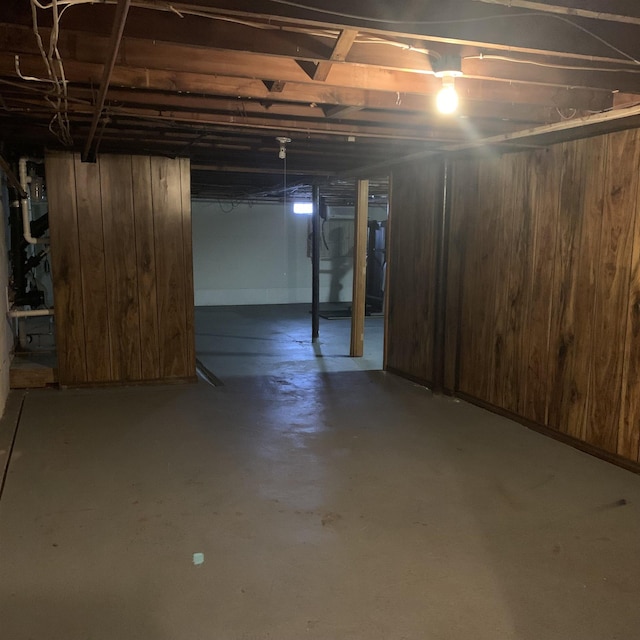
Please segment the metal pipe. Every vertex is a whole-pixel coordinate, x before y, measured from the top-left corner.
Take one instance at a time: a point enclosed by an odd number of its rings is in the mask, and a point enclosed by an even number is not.
[[[28,186],[29,180],[27,173],[27,162],[43,162],[40,160],[35,160],[22,156],[19,160],[19,173],[20,185],[26,196],[21,198],[23,235],[26,242],[33,245],[40,244],[49,244],[49,238],[36,238],[31,235],[31,211],[30,198]]]
[[[320,265],[320,207],[324,205],[321,201],[319,187],[318,185],[313,185],[312,190],[313,207],[312,222],[312,322],[312,340],[316,340],[319,336],[319,287]]]
[[[7,316],[11,318],[39,317],[48,316],[54,316],[54,309],[46,309],[24,310],[12,309],[7,312]]]
[[[11,271],[13,282],[13,290],[20,294],[26,291],[27,284],[24,263],[24,242],[22,230],[21,211],[21,203],[19,199],[13,199],[10,204],[10,249]],[[0,200],[0,213],[4,218],[2,202]]]

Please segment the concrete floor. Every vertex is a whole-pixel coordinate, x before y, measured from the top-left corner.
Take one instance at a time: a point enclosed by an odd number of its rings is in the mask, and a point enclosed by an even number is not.
[[[440,397],[399,378],[376,371],[333,370],[332,358],[318,358],[308,340],[293,338],[281,358],[274,352],[273,331],[299,335],[288,321],[270,323],[268,335],[258,332],[247,311],[237,311],[228,326],[207,327],[217,314],[208,309],[198,314],[198,346],[226,384],[215,388],[207,384],[98,390],[31,392],[26,396],[0,506],[0,638],[8,640],[298,640],[302,638],[359,640],[636,639],[640,628],[640,478],[470,405]],[[0,449],[11,447],[11,409],[0,427]],[[262,366],[249,374],[244,363],[253,359]],[[244,336],[214,343],[215,335],[236,335]],[[21,397],[13,395],[14,413]]]
[[[383,359],[382,355],[384,322],[381,316],[365,318],[364,358],[349,358],[351,319],[320,320],[319,340],[311,343],[311,318],[308,304],[290,305],[227,307],[201,307],[196,309],[196,340],[198,359],[222,381],[240,376],[282,373],[291,376],[303,373],[378,370],[382,369]],[[321,309],[343,308],[345,305],[322,305]]]

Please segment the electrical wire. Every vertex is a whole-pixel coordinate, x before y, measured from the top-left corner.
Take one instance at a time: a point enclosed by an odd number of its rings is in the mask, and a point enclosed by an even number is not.
[[[55,112],[49,124],[49,131],[59,139],[64,145],[69,146],[73,143],[71,136],[68,112],[68,88],[62,60],[58,47],[60,13],[58,9],[58,0],[52,0],[51,7],[53,14],[53,25],[50,35],[48,53],[46,49],[39,31],[37,10],[39,6],[38,0],[30,0],[32,15],[32,27],[40,53],[46,68],[48,79],[37,78],[32,76],[25,76],[20,72],[19,56],[15,56],[16,73],[19,78],[32,82],[43,82],[52,84],[51,91],[45,94],[45,99]]]
[[[640,65],[640,61],[617,47],[607,40],[599,36],[592,31],[564,17],[553,14],[540,14],[543,16],[554,18],[571,26],[581,31],[595,39],[612,50],[618,53],[632,62]]]
[[[501,14],[449,20],[435,20],[427,21],[405,20],[382,19],[324,9],[307,5],[289,0],[267,0],[272,3],[337,17],[390,25],[408,25],[423,26],[468,23],[475,23],[485,21],[494,21],[498,19],[510,19],[535,16],[555,19],[565,23],[578,30],[583,32],[636,64],[640,64],[640,62],[607,40],[599,36],[589,29],[578,24],[567,18],[554,14],[546,14],[542,12],[524,12],[517,14]]]
[[[378,24],[428,26],[453,24],[476,23],[501,19],[514,19],[526,17],[540,17],[558,20],[584,33],[635,64],[640,64],[640,61],[592,31],[563,16],[534,11],[515,14],[511,13],[505,13],[488,16],[442,20],[428,20],[424,21],[387,19],[365,16],[315,7],[289,0],[267,0],[272,3],[331,16],[364,21]],[[281,26],[241,20],[237,18],[212,14],[211,12],[196,10],[180,7],[179,11],[172,3],[163,3],[156,6],[150,3],[138,3],[134,0],[133,5],[151,9],[166,10],[173,12],[179,16],[190,15],[232,22],[255,28],[281,30]],[[86,4],[95,4],[97,0],[54,0],[49,4],[43,4],[37,0],[30,1],[41,9],[51,9],[57,4],[64,5],[65,9],[71,6]],[[104,0],[99,4],[112,4],[117,0]],[[329,34],[315,33],[321,37],[330,37]]]
[[[416,25],[423,26],[441,24],[449,24],[478,22],[505,18],[520,17],[520,15],[545,15],[540,12],[528,12],[516,15],[514,14],[500,14],[492,16],[487,16],[457,19],[430,21],[402,20],[387,19],[335,11],[307,5],[287,0],[266,0],[272,3],[331,16],[336,17],[357,20],[361,20],[374,23],[390,25]]]
[[[591,67],[576,65],[567,65],[556,63],[550,63],[498,55],[490,54],[481,54],[477,55],[465,56],[464,60],[474,59],[483,60],[497,60],[515,63],[526,64],[540,67],[582,71],[597,72],[627,73],[640,74],[640,69],[636,69],[632,67],[624,68],[596,67]]]
[[[341,18],[355,19],[375,23],[393,25],[412,25],[421,26],[472,23],[502,19],[513,19],[527,17],[538,17],[554,19],[582,32],[635,64],[640,65],[640,61],[589,29],[580,25],[569,19],[559,15],[540,12],[522,12],[518,14],[506,13],[489,16],[480,16],[469,18],[424,21],[384,19],[324,9],[288,0],[267,0],[272,3],[310,11]],[[250,21],[227,16],[217,15],[207,11],[196,10],[183,7],[179,10],[171,3],[154,5],[147,2],[138,2],[133,1],[133,5],[151,9],[168,10],[181,17],[189,15],[230,22],[259,29],[284,30],[281,26]],[[35,0],[31,0],[32,4],[42,9],[53,9],[58,5],[64,6],[60,16],[70,7],[86,4],[96,4],[96,0],[53,0],[48,5]],[[363,40],[357,39],[357,43],[371,43],[386,44],[431,55],[433,51],[379,38],[371,37]],[[336,31],[327,31],[323,32],[310,32],[311,36],[336,38]],[[101,4],[113,4],[117,0],[102,0]],[[299,31],[290,27],[284,27],[288,31]]]
[[[18,55],[16,58],[16,72],[19,78],[26,81],[52,84],[52,89],[44,96],[55,112],[48,129],[66,145],[72,144],[68,111],[69,107],[68,84],[58,46],[61,18],[70,7],[88,4],[96,4],[95,0],[52,0],[48,5],[36,0],[30,0],[34,34],[49,78],[39,78],[23,75],[20,71]],[[415,21],[382,19],[323,9],[288,0],[267,0],[272,3],[343,18],[355,19],[373,23],[394,24],[430,25],[468,23],[475,23],[489,20],[531,17],[551,18],[564,23],[596,40],[636,65],[640,65],[640,61],[592,31],[563,16],[538,12],[524,12],[517,14],[504,14],[449,20]],[[137,2],[132,5],[153,9],[168,10],[180,16],[191,15],[240,24],[254,28],[283,30],[282,26],[254,22],[181,7],[177,9],[170,3],[155,6],[147,2]],[[466,56],[466,59],[492,59],[544,67],[583,71],[640,73],[640,69],[593,67],[555,64],[496,55]],[[403,43],[372,36],[366,36],[355,39],[360,44],[383,44],[435,56],[432,51]],[[47,53],[39,31],[37,9],[53,11],[53,21]],[[336,31],[312,32],[302,30],[316,37],[336,37]],[[113,4],[116,0],[104,0],[99,4]],[[285,175],[284,196],[286,200],[287,188]],[[298,30],[292,27],[284,27],[284,30]]]
[[[556,111],[561,119],[562,120],[570,120],[574,118],[577,114],[577,109],[573,108],[569,110],[572,114],[568,115],[563,114],[561,109],[557,107],[556,106]]]

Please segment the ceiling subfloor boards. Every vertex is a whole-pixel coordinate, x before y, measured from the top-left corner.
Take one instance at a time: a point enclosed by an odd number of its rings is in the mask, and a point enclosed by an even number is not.
[[[11,153],[42,153],[43,147],[82,150],[99,142],[101,151],[190,157],[193,165],[208,168],[194,172],[194,193],[245,194],[248,180],[266,189],[280,174],[277,137],[288,137],[288,167],[304,185],[315,177],[324,181],[365,166],[381,166],[407,155],[434,154],[450,148],[471,148],[487,138],[499,150],[546,143],[570,128],[574,135],[587,134],[588,117],[634,104],[640,94],[640,13],[624,15],[629,3],[593,0],[570,16],[561,8],[568,2],[514,2],[504,6],[475,0],[380,3],[350,2],[279,3],[262,0],[197,0],[168,4],[154,0],[131,0],[128,12],[124,8],[128,0],[65,5],[63,18],[57,22],[51,9],[37,9],[38,31],[46,49],[56,50],[64,80],[64,101],[52,100],[47,65],[35,37],[29,1],[5,0],[0,25],[0,140]],[[434,75],[434,63],[443,56],[460,56],[462,76],[455,81],[461,103],[455,117],[437,114],[434,97],[443,84]],[[70,135],[62,141],[55,136],[55,119],[68,121]],[[602,120],[597,127],[632,126],[634,118]],[[521,132],[550,126],[545,135],[533,141]]]

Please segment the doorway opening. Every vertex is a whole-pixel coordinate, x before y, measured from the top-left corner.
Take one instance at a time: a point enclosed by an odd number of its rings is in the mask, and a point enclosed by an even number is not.
[[[320,336],[314,343],[311,334],[311,217],[294,213],[293,202],[304,200],[307,193],[298,189],[297,195],[289,194],[286,207],[280,198],[229,202],[195,197],[192,207],[195,305],[196,350],[200,371],[225,384],[229,379],[248,376],[296,374],[316,371],[323,372],[381,370],[383,365],[384,307],[384,285],[386,266],[386,247],[387,203],[378,190],[372,194],[369,210],[367,245],[367,284],[364,355],[357,358],[349,357],[351,326],[351,303],[353,272],[354,202],[335,200],[327,206],[327,216],[321,223],[320,282]]]

